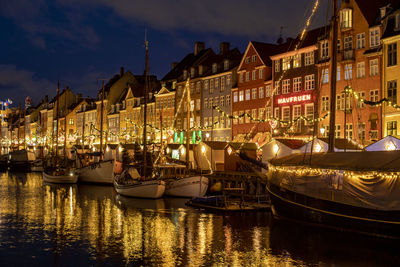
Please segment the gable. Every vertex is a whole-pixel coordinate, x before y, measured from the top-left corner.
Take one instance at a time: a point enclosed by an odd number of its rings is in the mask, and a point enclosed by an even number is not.
[[[162,87],[161,90],[156,94],[158,95],[170,93],[170,92],[166,87]]]

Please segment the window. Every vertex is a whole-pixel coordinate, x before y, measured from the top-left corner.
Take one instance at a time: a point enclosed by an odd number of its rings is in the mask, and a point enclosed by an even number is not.
[[[352,78],[352,64],[346,64],[345,67],[345,80],[351,80]]]
[[[313,120],[314,118],[314,104],[312,103],[310,104],[306,104],[305,107],[305,117],[309,120]],[[306,124],[312,125],[315,123],[313,122],[306,122]]]
[[[266,97],[270,97],[271,93],[271,85],[267,85],[265,88],[265,95]]]
[[[190,93],[193,94],[195,89],[195,84],[194,83],[190,83]]]
[[[275,95],[279,95],[280,93],[280,86],[279,81],[275,81],[274,94]]]
[[[225,60],[224,63],[224,70],[228,70],[229,68],[229,60]]]
[[[335,125],[335,138],[340,138],[341,136],[341,125]]]
[[[208,98],[204,98],[204,109],[207,109],[208,107]]]
[[[239,101],[244,101],[244,91],[239,91]]]
[[[305,66],[312,65],[314,64],[314,52],[309,52],[305,53]]]
[[[257,60],[257,56],[256,55],[252,55],[251,60],[252,62],[256,62]]]
[[[215,90],[218,90],[219,88],[219,78],[215,78],[215,83],[214,84]]]
[[[286,106],[288,107],[282,107],[282,120],[285,121],[289,121],[290,119],[290,107]]]
[[[256,70],[253,70],[252,73],[252,80],[256,80]]]
[[[365,107],[365,103],[361,101],[357,101],[357,107],[359,108],[363,108]],[[363,91],[358,93],[359,97],[359,99],[365,99],[365,92]]]
[[[379,46],[380,40],[380,31],[379,27],[374,27],[376,28],[371,28],[369,32],[370,34],[370,47],[372,48],[378,46]]]
[[[239,111],[238,117],[239,116],[240,116],[239,119],[238,123],[241,124],[243,124],[243,118],[245,117],[242,116],[244,112],[243,111]]]
[[[230,106],[231,102],[230,95],[226,95],[226,106]]]
[[[344,38],[344,50],[351,50],[353,48],[352,44],[353,44],[352,42],[353,40],[351,35]]]
[[[199,80],[196,84],[196,93],[200,93],[201,87],[201,83]]]
[[[351,9],[345,8],[347,9],[342,9],[340,12],[340,25],[341,29],[345,29],[353,27],[352,26],[352,9]]]
[[[276,119],[280,119],[279,107],[275,107],[277,108],[274,108],[274,118]]]
[[[211,98],[213,97],[209,98],[209,108],[212,108],[213,106],[213,98]]]
[[[387,54],[388,66],[392,66],[397,65],[397,43],[393,43],[388,45],[388,52]]]
[[[264,98],[264,87],[259,87],[259,97],[260,99]]]
[[[250,100],[251,98],[249,97],[251,97],[250,93],[250,89],[246,89],[245,94],[245,100]]]
[[[214,80],[212,79],[210,79],[210,81],[209,94],[213,94],[214,88]]]
[[[250,123],[250,119],[249,116],[245,116],[245,123]],[[246,110],[245,112],[246,114],[250,114],[250,110]]]
[[[296,77],[298,78],[294,78],[293,81],[293,92],[297,92],[301,91],[301,89],[302,85],[301,87],[302,78],[300,77]]]
[[[370,65],[370,76],[375,76],[379,74],[378,59],[374,59],[369,61]]]
[[[322,99],[322,109],[323,113],[325,111],[329,111],[329,96],[323,96]]]
[[[194,111],[195,106],[195,102],[196,101],[192,100],[190,102],[190,111]]]
[[[193,78],[195,75],[195,69],[193,68],[191,68],[190,73],[191,78]]]
[[[212,66],[212,72],[215,73],[217,72],[217,63],[213,63]]]
[[[340,39],[338,39],[337,42],[337,52],[340,53]]]
[[[329,83],[329,69],[327,68],[325,69],[323,69],[322,72],[322,83]]]
[[[233,101],[234,103],[238,102],[238,92],[233,92]]]
[[[246,57],[245,60],[245,64],[251,63],[250,62],[250,57]]]
[[[223,129],[225,128],[225,119],[222,115],[220,118],[220,128]]]
[[[285,79],[287,80],[283,80],[282,83],[282,94],[286,94],[289,93],[290,89],[290,79]]]
[[[336,96],[336,110],[344,110],[344,94],[339,94],[337,95]]]
[[[305,90],[313,90],[315,85],[314,76],[314,74],[310,75],[305,76]]]
[[[345,138],[349,139],[353,139],[353,124],[351,123],[347,123],[345,127]]]
[[[328,58],[329,56],[329,44],[328,40],[325,40],[321,42],[321,58],[324,59]]]
[[[214,100],[214,106],[220,105],[219,104],[219,97],[215,97]]]
[[[221,79],[221,86],[220,90],[222,93],[225,89],[225,76],[222,76]]]
[[[209,90],[209,81],[207,80],[205,80],[203,84],[204,90],[204,91]]]
[[[249,81],[250,79],[250,72],[246,72],[246,81]]]
[[[337,68],[337,81],[340,81],[341,75],[340,76],[341,69],[339,65]]]
[[[266,107],[265,112],[265,119],[270,119],[271,117],[271,107]]]
[[[69,119],[69,125],[73,125],[74,124],[74,120],[72,119],[73,118]]]
[[[258,118],[259,120],[263,120],[264,118],[264,110],[266,109],[262,108],[259,108],[258,113]]]
[[[301,115],[301,105],[296,105],[294,106],[293,107],[293,120],[294,120],[300,117]]]
[[[226,78],[226,84],[227,88],[230,88],[231,84],[232,77],[230,76],[232,75],[227,75]]]
[[[187,79],[187,74],[188,74],[187,70],[184,70],[183,73],[183,79]]]
[[[356,37],[356,48],[359,49],[365,48],[365,33],[359,33],[361,34],[357,34]]]
[[[358,62],[357,65],[357,78],[360,78],[365,77],[365,62]]]
[[[239,76],[239,82],[242,83],[243,83],[243,73],[240,73]]]
[[[390,121],[388,122],[387,123],[387,135],[391,135],[392,136],[397,135],[397,121]]]
[[[257,88],[253,88],[252,91],[252,99],[257,99]]]
[[[200,110],[201,108],[201,99],[196,99],[196,110]]]
[[[257,109],[252,109],[252,115],[251,113],[253,120],[257,119]]]
[[[323,124],[322,128],[324,128],[324,132],[322,133],[322,137],[328,137],[329,133],[329,125],[325,125],[325,127]]]
[[[370,101],[374,102],[378,102],[379,98],[379,93],[377,89],[375,90],[370,90]]]
[[[366,127],[365,123],[359,123],[358,126],[358,139],[363,142],[366,138]]]
[[[233,120],[233,124],[236,125],[238,121],[236,118],[237,114],[236,110],[234,113],[233,111],[233,118],[234,116]]]
[[[391,80],[393,81],[388,81],[388,86],[387,84],[388,89],[387,92],[388,96],[388,100],[395,104],[397,104],[397,80]]]
[[[220,106],[223,107],[225,103],[225,97],[224,96],[220,96]]]
[[[283,58],[282,66],[282,70],[286,70],[290,69],[290,57],[285,57],[287,58]]]
[[[262,68],[260,69],[259,70],[259,79],[264,79],[264,69]]]
[[[301,54],[295,54],[297,55],[293,56],[293,66],[294,68],[301,67]]]
[[[275,62],[274,60],[275,68],[275,72],[279,72],[280,70],[280,60],[276,60]]]

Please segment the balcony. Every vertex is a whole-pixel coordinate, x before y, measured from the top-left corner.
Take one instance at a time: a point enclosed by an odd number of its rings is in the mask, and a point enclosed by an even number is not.
[[[341,56],[342,54],[341,61],[342,62],[348,62],[355,61],[355,54],[354,49],[345,49],[347,50],[342,50]]]

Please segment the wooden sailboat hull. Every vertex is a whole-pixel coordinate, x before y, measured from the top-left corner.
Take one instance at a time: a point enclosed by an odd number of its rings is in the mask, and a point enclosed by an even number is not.
[[[400,211],[387,211],[364,208],[312,197],[289,190],[281,188],[275,184],[269,183],[266,189],[270,192],[271,205],[271,209],[275,217],[311,223],[326,227],[331,227],[343,230],[378,236],[400,238]]]
[[[185,197],[203,197],[206,193],[208,188],[209,180],[207,177],[201,176],[190,176],[192,177],[187,177],[175,179],[168,180],[166,186],[165,194],[170,196]]]
[[[56,175],[58,176],[48,174],[44,172],[43,173],[43,180],[44,182],[53,183],[77,183],[78,179],[78,175],[74,174],[66,175]]]
[[[148,180],[146,181],[138,181],[137,183],[125,185],[114,183],[114,187],[118,193],[124,196],[142,198],[152,198],[154,199],[162,197],[165,191],[165,182],[161,180]]]
[[[104,161],[97,163],[92,164],[78,169],[79,177],[80,182],[93,183],[113,184],[114,178],[114,160],[107,160],[109,161]]]

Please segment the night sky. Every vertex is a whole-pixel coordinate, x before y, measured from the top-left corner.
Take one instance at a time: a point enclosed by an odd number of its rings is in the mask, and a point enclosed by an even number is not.
[[[80,92],[85,96],[94,97],[97,89],[100,85],[99,79],[108,79],[118,72],[121,66],[135,74],[142,74],[144,69],[144,33],[146,27],[150,48],[150,73],[156,74],[160,80],[170,69],[172,61],[179,61],[187,54],[193,51],[194,41],[203,41],[218,53],[220,41],[229,41],[232,47],[238,47],[243,53],[250,40],[275,43],[283,26],[283,37],[295,37],[304,26],[306,18],[310,13],[315,0],[256,0],[248,1],[226,0],[82,0],[0,0],[0,101],[10,97],[14,102],[13,107],[23,102],[26,96],[30,96],[36,105],[46,93],[52,98],[56,93],[58,79],[62,88],[68,85],[76,93]],[[326,23],[330,20],[327,12],[328,0],[320,0],[321,4],[313,21],[311,29]]]

